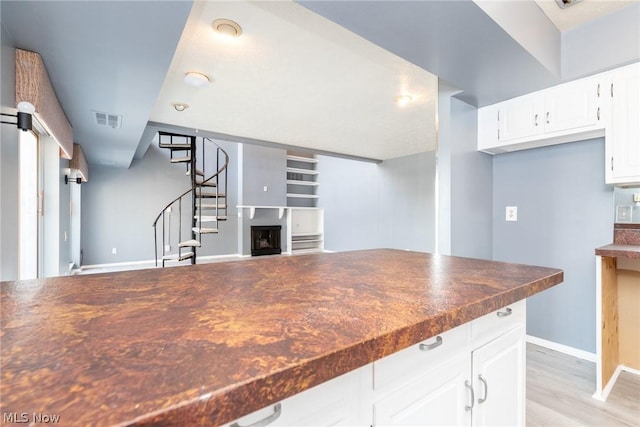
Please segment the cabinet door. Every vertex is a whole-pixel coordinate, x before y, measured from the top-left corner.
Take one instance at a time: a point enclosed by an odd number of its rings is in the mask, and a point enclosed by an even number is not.
[[[614,72],[612,78],[611,97],[611,117],[610,124],[607,129],[606,139],[607,151],[607,163],[606,167],[608,183],[640,183],[640,64],[636,63],[630,66],[624,67]]]
[[[530,137],[536,135],[542,134],[544,129],[543,122],[543,98],[541,94],[536,93],[523,96],[504,102],[499,105],[499,129],[498,140],[501,142],[510,141],[516,139]]]
[[[469,425],[472,413],[464,408],[470,406],[470,393],[465,386],[465,381],[468,381],[469,367],[469,354],[460,353],[443,364],[437,366],[374,403],[374,426],[456,426]]]
[[[472,413],[472,426],[512,426],[525,425],[525,354],[524,331],[523,326],[519,326],[472,352],[472,376],[475,393],[475,401]]]
[[[575,82],[563,84],[545,91],[544,102],[545,107],[544,122],[544,129],[545,133],[579,130],[581,128],[594,126],[599,123],[601,115],[599,109],[598,101],[599,95],[604,94],[605,89],[599,86],[599,83],[594,79],[583,79]]]

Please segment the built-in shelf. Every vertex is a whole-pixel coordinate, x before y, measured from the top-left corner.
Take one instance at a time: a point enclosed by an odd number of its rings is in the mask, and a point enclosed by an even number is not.
[[[320,172],[317,170],[318,160],[315,156],[296,153],[294,152],[288,152],[286,158],[286,166],[287,206],[298,207],[313,207],[317,206],[319,197],[316,192],[319,187],[318,177]]]
[[[312,157],[307,157],[292,155],[287,155],[287,160],[297,161],[307,163],[317,163],[318,161],[316,158]]]
[[[287,197],[290,198],[298,198],[315,199],[319,198],[319,196],[314,194],[307,194],[291,193],[287,193]]]
[[[296,173],[308,175],[318,175],[319,172],[315,170],[309,169],[296,168],[292,167],[287,167],[287,172],[290,173]]]
[[[294,185],[313,186],[318,186],[319,184],[318,182],[312,181],[292,180],[288,180],[286,181],[288,185]]]

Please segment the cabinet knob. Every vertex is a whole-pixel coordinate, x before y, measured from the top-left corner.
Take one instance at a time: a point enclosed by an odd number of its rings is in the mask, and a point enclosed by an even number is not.
[[[418,348],[423,351],[427,351],[432,350],[442,345],[443,341],[443,340],[441,336],[437,336],[435,342],[430,344],[421,343]]]

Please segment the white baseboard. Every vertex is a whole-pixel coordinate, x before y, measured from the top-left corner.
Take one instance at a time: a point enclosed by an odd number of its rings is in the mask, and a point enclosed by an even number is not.
[[[86,265],[81,266],[78,270],[82,272],[89,270],[113,270],[111,269],[125,270],[131,267],[138,267],[148,265],[149,269],[155,267],[155,260],[150,260],[136,261],[113,263]],[[228,254],[224,255],[197,256],[197,261],[211,261],[229,259],[241,258],[246,256],[239,254]],[[188,265],[186,263],[180,264],[174,263],[171,265]]]
[[[619,377],[622,372],[627,372],[635,375],[640,376],[640,370],[635,369],[624,365],[618,365],[611,378],[607,384],[604,388],[601,393],[596,392],[592,397],[595,399],[602,401],[606,401],[612,389]]]
[[[572,347],[557,343],[530,335],[526,335],[526,341],[530,343],[563,353],[569,355],[585,360],[596,363],[597,358],[597,354],[589,352]]]

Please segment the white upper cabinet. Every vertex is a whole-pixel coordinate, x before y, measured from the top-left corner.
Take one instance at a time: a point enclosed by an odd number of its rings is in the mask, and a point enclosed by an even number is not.
[[[624,186],[640,185],[640,62],[607,72],[581,79],[484,107],[478,109],[478,150],[491,154],[496,154],[605,136],[605,159],[606,183]]]
[[[623,67],[614,71],[611,76],[611,84],[608,90],[608,94],[611,98],[611,114],[608,122],[606,134],[606,163],[605,167],[607,183],[629,185],[640,184],[640,63],[636,63],[629,66]]]
[[[605,95],[606,77],[602,75],[564,84],[508,100],[491,106],[483,107],[478,110],[478,149],[493,154],[562,143],[604,135],[605,113],[608,103]]]
[[[544,91],[544,112],[543,123],[545,133],[551,133],[577,130],[596,126],[600,123],[601,115],[599,100],[604,91],[603,84],[595,79],[585,79],[561,85]]]
[[[523,96],[501,103],[498,109],[498,142],[510,141],[542,134],[544,130],[542,119],[544,109],[543,98],[542,94],[538,93],[531,96]]]

